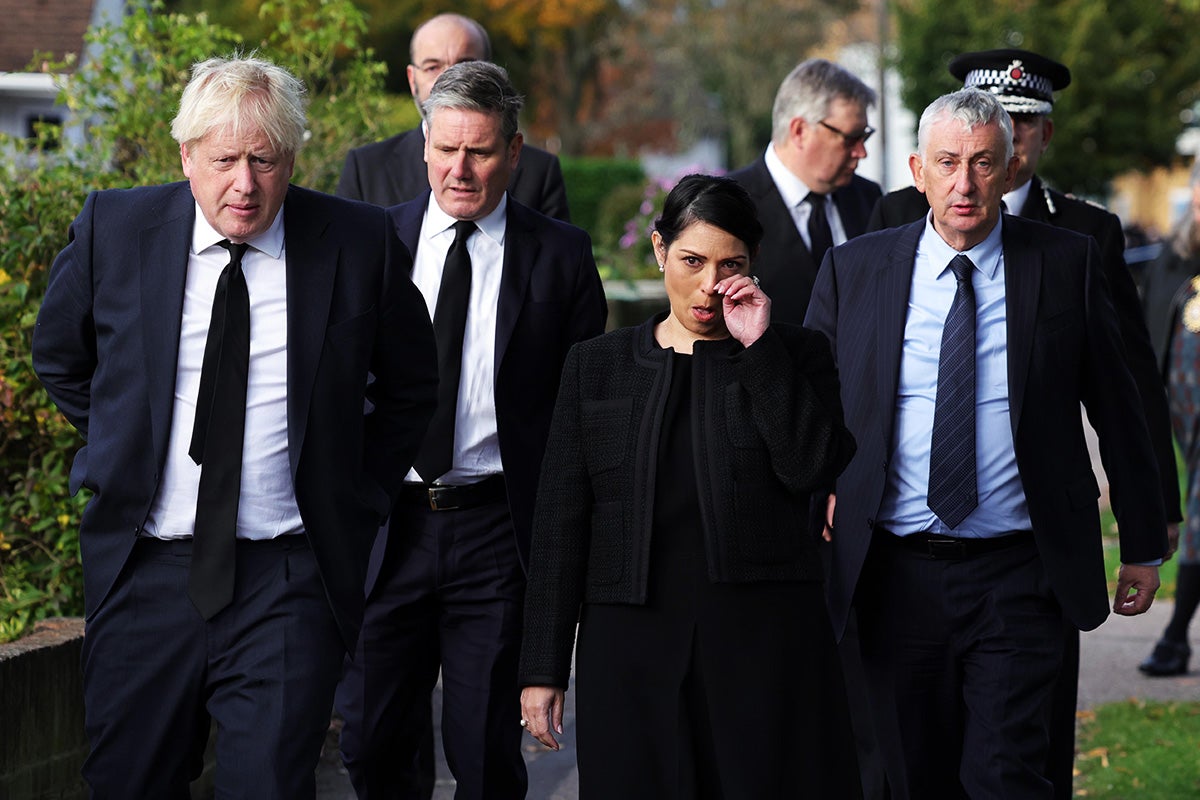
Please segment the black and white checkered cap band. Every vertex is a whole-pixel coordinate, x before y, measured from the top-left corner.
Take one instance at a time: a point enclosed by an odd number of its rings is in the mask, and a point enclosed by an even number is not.
[[[1010,114],[1050,114],[1054,107],[1051,102],[1030,97],[1005,93],[1005,88],[991,85],[981,86],[975,87],[996,95],[1002,107]]]
[[[1003,69],[978,69],[968,72],[964,82],[965,87],[979,86],[1022,87],[1046,98],[1052,97],[1053,88],[1050,80],[1046,77],[1034,74],[1023,68],[1019,68],[1021,72],[1021,77],[1015,79],[1010,75],[1016,65]]]

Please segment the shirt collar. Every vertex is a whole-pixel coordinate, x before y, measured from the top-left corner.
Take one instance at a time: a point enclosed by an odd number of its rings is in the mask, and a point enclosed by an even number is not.
[[[1000,265],[1003,250],[1002,237],[1003,215],[985,239],[965,252],[956,250],[946,243],[933,227],[932,210],[926,217],[926,224],[919,247],[927,256],[931,265],[941,265],[938,269],[938,277],[947,270],[954,257],[961,253],[969,257],[975,267],[990,280],[994,280]]]
[[[284,243],[283,226],[283,207],[281,206],[270,226],[262,233],[247,240],[251,247],[273,258],[277,259],[281,257]],[[215,230],[208,222],[198,204],[196,204],[192,241],[192,254],[198,254],[227,238]]]
[[[784,164],[775,149],[775,145],[772,143],[767,146],[765,157],[766,166],[787,208],[793,209],[799,206],[812,190],[792,172]]]
[[[503,247],[505,236],[507,204],[507,192],[505,192],[496,208],[486,216],[475,221],[477,227],[481,233]],[[427,208],[424,229],[428,231],[430,236],[436,236],[452,228],[457,220],[445,212],[431,195]]]
[[[1025,207],[1032,185],[1032,179],[1026,182],[1021,186],[1016,188],[1005,194],[1002,198],[1008,213],[1015,215],[1020,215]]]

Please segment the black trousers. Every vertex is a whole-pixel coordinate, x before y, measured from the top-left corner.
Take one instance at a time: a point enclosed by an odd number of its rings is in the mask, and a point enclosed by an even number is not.
[[[1044,775],[1049,747],[1049,726],[1054,686],[1064,661],[1063,616],[1044,576],[1032,536],[1011,547],[959,559],[935,560],[875,537],[856,596],[862,659],[875,729],[893,799],[946,798],[1050,800],[1055,789]]]
[[[442,738],[448,764],[456,780],[458,800],[524,798],[527,779],[522,753],[517,673],[525,582],[507,504],[500,502],[463,510],[434,511],[416,504],[398,504],[389,522],[380,568],[369,593],[363,627],[354,659],[348,663],[337,692],[337,706],[344,719],[341,754],[360,800],[421,797],[416,757],[427,727],[429,699],[441,671],[443,688]]]
[[[795,800],[851,800],[862,797],[842,675],[820,584],[781,582],[712,585],[699,570],[690,585],[677,581],[646,606],[584,605],[576,650],[576,704],[579,783],[581,800],[760,800],[767,797]]]
[[[87,623],[82,656],[87,731],[92,747],[82,772],[94,798],[188,800],[189,782],[199,776],[211,719],[217,722],[216,797],[292,800],[315,796],[314,773],[326,732],[334,690],[345,651],[319,576],[315,558],[303,535],[274,540],[238,543],[234,602],[205,623],[187,597],[191,541],[140,540],[110,596]]]

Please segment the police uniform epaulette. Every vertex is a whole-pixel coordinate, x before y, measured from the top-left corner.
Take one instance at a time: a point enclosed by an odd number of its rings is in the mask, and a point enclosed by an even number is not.
[[[1108,212],[1109,210],[1106,206],[1093,200],[1077,196],[1072,193],[1060,193],[1064,197],[1071,200],[1085,204],[1101,211]],[[1052,198],[1052,190],[1043,182],[1041,187],[1048,208],[1051,214],[1056,214],[1056,208]]]

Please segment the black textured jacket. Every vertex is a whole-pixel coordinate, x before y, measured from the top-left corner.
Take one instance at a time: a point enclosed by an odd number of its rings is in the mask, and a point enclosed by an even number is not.
[[[658,347],[653,334],[661,315],[637,327],[624,329],[575,345],[567,357],[540,480],[535,516],[520,674],[521,685],[567,686],[572,646],[581,603],[645,603],[659,440],[675,352]],[[748,350],[732,339],[695,343],[693,370],[693,445],[709,577],[713,582],[821,581],[823,574],[815,537],[807,530],[809,492],[830,484],[852,457],[856,443],[843,424],[838,379],[826,338],[796,325],[775,324]]]

